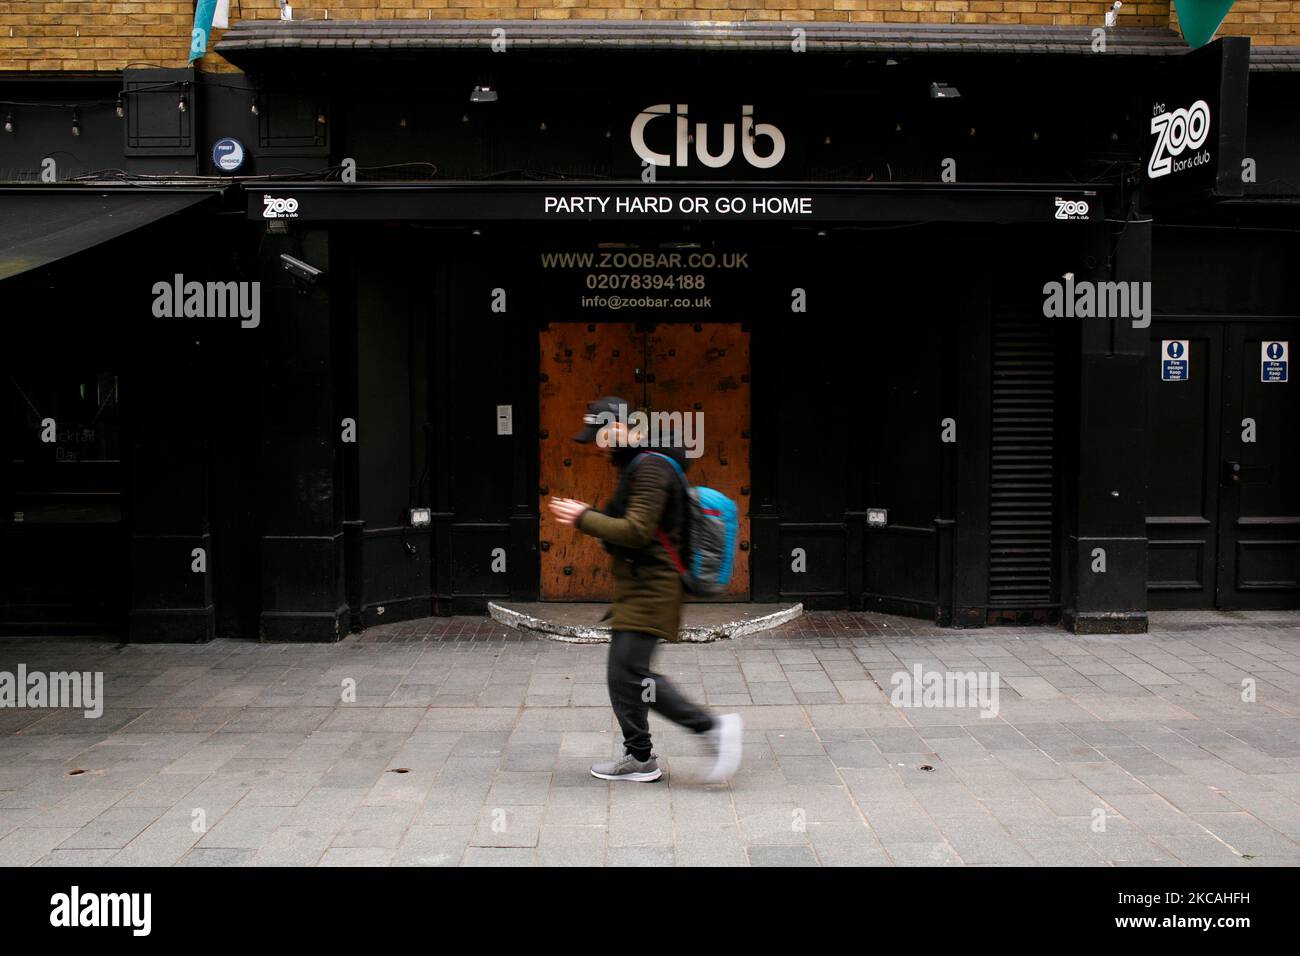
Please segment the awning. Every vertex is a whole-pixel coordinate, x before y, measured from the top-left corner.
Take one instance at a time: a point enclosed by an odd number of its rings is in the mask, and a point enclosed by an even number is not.
[[[642,51],[699,51],[790,52],[793,29],[800,28],[807,53],[1015,55],[1095,55],[1095,24],[1063,25],[975,24],[913,24],[786,21],[592,20],[312,20],[246,19],[235,23],[215,46],[215,51],[238,66],[269,66],[290,53],[297,58],[319,54],[393,55],[423,51],[491,51],[499,29],[513,51],[573,51],[626,53]],[[1187,42],[1174,30],[1163,27],[1118,27],[1107,30],[1107,56],[1181,56],[1188,52]],[[1252,70],[1300,71],[1300,47],[1264,46],[1252,49]]]
[[[0,280],[32,270],[117,237],[197,204],[221,193],[222,188],[190,188],[156,187],[150,189],[67,186],[0,188]]]

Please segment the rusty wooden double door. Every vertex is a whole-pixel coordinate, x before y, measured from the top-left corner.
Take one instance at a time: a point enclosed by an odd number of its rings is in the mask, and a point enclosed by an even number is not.
[[[749,333],[739,323],[659,324],[647,329],[630,323],[552,323],[540,330],[540,499],[541,598],[556,601],[608,600],[612,595],[611,559],[597,540],[554,523],[545,504],[547,496],[570,497],[600,505],[611,497],[617,479],[605,448],[573,442],[587,403],[602,395],[625,398],[634,411],[677,413],[691,418],[688,475],[692,483],[719,489],[738,503],[740,513],[739,550],[727,600],[749,599],[750,380]]]

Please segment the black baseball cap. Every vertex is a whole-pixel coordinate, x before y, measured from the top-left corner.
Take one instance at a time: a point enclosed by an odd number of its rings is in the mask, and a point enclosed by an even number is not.
[[[574,436],[574,440],[580,443],[589,443],[594,441],[600,429],[614,421],[626,418],[630,405],[625,399],[613,396],[606,396],[589,403],[583,420],[584,429]]]

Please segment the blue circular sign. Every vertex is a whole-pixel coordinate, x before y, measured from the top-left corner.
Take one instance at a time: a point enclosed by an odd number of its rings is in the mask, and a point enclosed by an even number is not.
[[[1267,347],[1267,354],[1270,359],[1277,360],[1281,359],[1283,352],[1282,344],[1278,342],[1271,342]]]
[[[214,145],[212,153],[212,163],[221,172],[234,173],[244,165],[246,153],[243,146],[237,139],[227,137],[218,140]]]
[[[1167,351],[1170,357],[1177,359],[1183,354],[1184,348],[1180,341],[1175,340],[1170,342],[1167,348]]]

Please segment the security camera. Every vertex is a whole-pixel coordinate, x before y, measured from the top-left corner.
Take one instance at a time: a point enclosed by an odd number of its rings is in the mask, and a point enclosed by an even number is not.
[[[1104,27],[1113,27],[1116,25],[1118,14],[1122,6],[1121,0],[1115,0],[1111,9],[1105,13],[1104,22]]]
[[[281,254],[280,258],[282,267],[296,279],[313,286],[326,275],[323,271],[305,262],[287,254]]]

